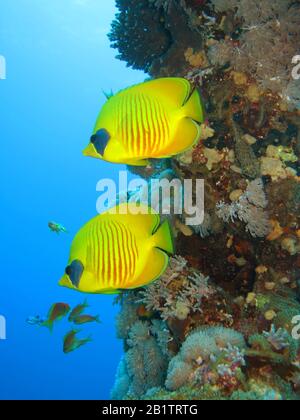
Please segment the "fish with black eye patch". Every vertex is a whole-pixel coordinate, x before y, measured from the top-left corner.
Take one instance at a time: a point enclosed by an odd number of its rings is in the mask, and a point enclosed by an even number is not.
[[[123,203],[97,216],[86,224],[77,234],[72,243],[68,265],[63,276],[60,280],[59,285],[84,293],[96,293],[113,294],[126,289],[133,289],[145,286],[160,277],[167,267],[169,262],[169,255],[174,252],[173,240],[171,227],[166,219],[161,225],[160,216],[146,205],[137,206],[132,203]]]
[[[99,153],[102,157],[104,154],[104,152],[107,146],[110,139],[110,135],[106,129],[100,129],[102,130],[98,130],[91,138],[91,142],[95,148],[98,154]]]
[[[79,286],[80,280],[82,275],[84,271],[84,267],[81,261],[79,260],[74,260],[70,265],[66,267],[65,274],[68,276],[72,283],[75,288],[78,288]]]
[[[204,120],[204,111],[199,93],[188,80],[181,78],[162,78],[145,82],[128,88],[110,97],[103,107],[98,118],[88,146],[84,151],[84,155],[115,163],[120,163],[137,166],[145,166],[149,163],[149,159],[158,159],[167,158],[185,152],[198,142],[201,136],[201,125]]]

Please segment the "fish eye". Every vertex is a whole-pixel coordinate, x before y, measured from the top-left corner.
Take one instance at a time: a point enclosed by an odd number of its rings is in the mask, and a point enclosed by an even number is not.
[[[105,129],[101,129],[97,131],[97,133],[92,136],[90,140],[91,142],[94,146],[97,152],[102,156],[103,156],[106,148],[111,136],[110,136],[109,132]]]

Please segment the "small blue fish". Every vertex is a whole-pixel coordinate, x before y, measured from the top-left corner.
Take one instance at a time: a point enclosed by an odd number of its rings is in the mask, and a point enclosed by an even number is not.
[[[26,321],[27,323],[28,324],[32,326],[41,326],[45,321],[45,319],[38,315],[34,316],[29,316]]]
[[[49,229],[53,232],[57,233],[58,234],[63,233],[67,233],[67,229],[62,225],[58,223],[54,222],[49,222],[48,225]]]

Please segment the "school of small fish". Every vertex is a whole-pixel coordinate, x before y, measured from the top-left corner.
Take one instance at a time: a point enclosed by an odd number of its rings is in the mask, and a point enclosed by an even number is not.
[[[81,325],[94,322],[101,323],[100,319],[98,315],[94,316],[83,313],[89,306],[86,300],[81,304],[79,304],[72,309],[67,303],[56,303],[51,306],[48,312],[46,320],[39,315],[33,316],[29,316],[26,321],[31,326],[47,327],[52,332],[55,323],[67,317],[68,315],[68,321],[76,325]],[[80,339],[76,336],[82,331],[73,329],[66,334],[63,340],[63,349],[64,353],[71,353],[84,345],[92,341],[91,337]]]

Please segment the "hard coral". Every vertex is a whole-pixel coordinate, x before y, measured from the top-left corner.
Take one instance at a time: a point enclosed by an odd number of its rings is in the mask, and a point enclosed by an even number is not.
[[[168,1],[152,0],[117,0],[117,6],[120,11],[117,16],[112,25],[112,29],[109,38],[112,43],[112,47],[118,49],[119,53],[118,58],[125,61],[134,68],[143,70],[153,75],[167,64],[168,68],[167,72],[174,75],[179,74],[178,64],[183,57],[186,50],[186,44],[193,48],[201,48],[202,38],[200,33],[192,22],[194,16],[191,10],[183,0],[179,2],[172,0]],[[176,35],[179,29],[181,33],[180,39]],[[185,63],[183,67],[187,70],[189,66]],[[168,63],[173,62],[173,66]]]
[[[170,35],[164,26],[161,21],[162,16],[161,12],[149,3],[148,0],[118,0],[116,3],[119,11],[113,23],[109,38],[112,43],[112,47],[119,50],[118,58],[127,62],[128,66],[132,66],[133,68],[148,71],[154,61],[162,56],[168,51],[171,43]]]

